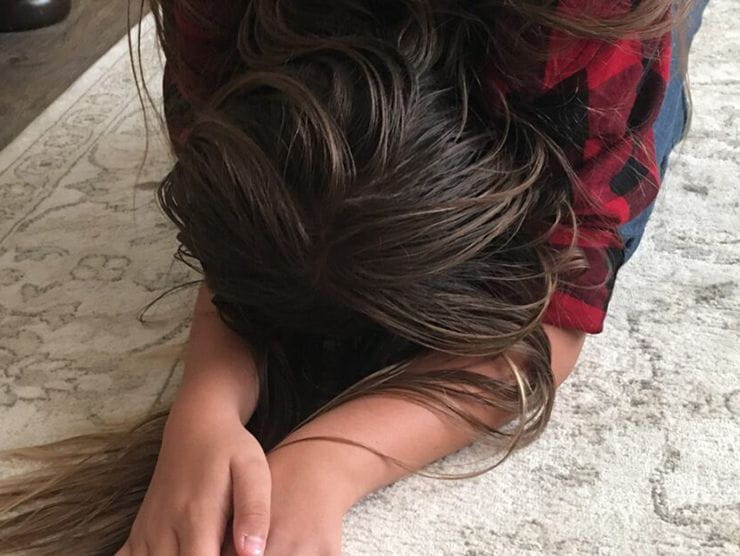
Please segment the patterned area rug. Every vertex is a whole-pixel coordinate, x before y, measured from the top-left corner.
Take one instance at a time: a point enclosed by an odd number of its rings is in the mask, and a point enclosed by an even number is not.
[[[541,439],[486,475],[453,482],[413,476],[365,497],[346,517],[343,544],[347,555],[632,554],[740,554],[740,301],[739,177],[740,173],[740,40],[734,0],[715,0],[709,7],[690,62],[696,112],[691,135],[675,156],[641,249],[622,271],[605,332],[590,339],[577,369],[560,390],[551,424]],[[186,337],[195,289],[176,290],[137,321],[143,306],[169,288],[199,276],[173,259],[176,233],[156,207],[153,191],[171,162],[165,143],[153,132],[144,160],[145,132],[124,42],[108,53],[0,155],[0,448],[29,444],[96,429],[98,425],[143,411],[161,397],[171,398],[181,371],[176,348]],[[475,445],[434,463],[427,471],[457,472],[481,467],[480,459],[491,455],[489,446]],[[161,66],[147,21],[143,49],[148,81],[156,92]]]

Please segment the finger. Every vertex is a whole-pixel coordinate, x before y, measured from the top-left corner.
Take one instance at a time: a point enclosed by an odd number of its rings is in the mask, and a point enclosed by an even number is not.
[[[233,498],[233,542],[238,556],[251,556],[262,555],[268,534],[270,518],[271,480],[269,466],[265,458],[246,458],[232,460],[231,471]]]
[[[158,535],[150,545],[152,548],[152,554],[158,556],[178,556],[179,552],[179,543],[175,532],[172,528]]]

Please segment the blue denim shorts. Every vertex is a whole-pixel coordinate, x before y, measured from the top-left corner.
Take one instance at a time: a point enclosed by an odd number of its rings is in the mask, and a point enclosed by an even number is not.
[[[673,38],[671,69],[671,75],[664,100],[661,109],[653,127],[655,139],[656,155],[659,168],[661,182],[664,178],[671,152],[683,135],[687,122],[687,100],[683,85],[683,79],[680,73],[680,60],[679,31],[674,31]],[[637,248],[644,233],[646,225],[652,212],[655,200],[650,205],[634,218],[620,227],[619,232],[625,244],[624,263],[632,256]],[[688,26],[688,40],[690,44],[701,25],[703,12],[709,0],[698,0],[689,17]]]

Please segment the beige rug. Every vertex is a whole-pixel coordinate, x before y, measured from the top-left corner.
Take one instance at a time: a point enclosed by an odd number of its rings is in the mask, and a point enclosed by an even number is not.
[[[740,159],[740,31],[737,25],[737,0],[714,0],[707,9],[705,26],[697,38],[691,68],[696,110],[693,131],[673,163],[642,247],[622,272],[605,333],[590,339],[576,371],[561,388],[550,427],[541,440],[482,477],[461,481],[442,481],[413,476],[367,497],[346,516],[343,545],[347,555],[638,554],[740,554],[740,239],[738,235]],[[153,190],[170,163],[164,142],[154,139],[137,180],[144,147],[144,132],[124,44],[118,44],[0,155],[0,449],[96,429],[96,425],[144,410],[160,396],[171,397],[181,369],[176,358],[146,358],[153,348],[184,340],[195,290],[178,291],[154,307],[143,326],[135,317],[159,292],[197,276],[172,258],[175,232],[156,207]],[[430,470],[459,471],[457,464],[485,457],[488,448],[473,446],[436,463]],[[150,81],[156,91],[161,68],[147,23],[143,53]]]

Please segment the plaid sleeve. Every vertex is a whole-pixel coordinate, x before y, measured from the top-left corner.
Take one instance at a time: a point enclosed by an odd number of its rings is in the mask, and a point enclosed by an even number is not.
[[[624,260],[624,246],[617,229],[643,211],[656,197],[660,181],[652,130],[665,94],[670,67],[670,34],[654,40],[639,40],[630,36],[614,42],[591,39],[576,39],[554,31],[547,42],[550,55],[544,65],[539,87],[525,91],[505,91],[513,105],[530,113],[562,148],[578,178],[570,184],[570,195],[579,228],[575,242],[583,253],[589,268],[578,276],[568,277],[555,293],[543,321],[560,327],[579,329],[589,333],[601,332],[618,271]],[[177,9],[178,1],[172,0],[168,23],[176,26],[179,50],[183,52],[183,60],[177,64],[167,63],[164,81],[166,118],[174,146],[185,139],[191,106],[217,87],[224,74],[219,72],[232,40],[228,24],[238,19],[225,17],[225,9],[204,10],[211,16],[206,26],[187,12]],[[563,225],[551,236],[550,243],[556,250],[570,247],[575,232],[570,226]],[[623,9],[630,9],[631,2],[620,1],[588,4],[606,12],[596,15],[613,16]],[[561,0],[559,7],[565,11],[582,9],[584,0]],[[233,3],[203,3],[209,6],[229,6]],[[500,90],[507,87],[489,75]]]
[[[229,16],[234,4],[227,2],[184,3],[179,0],[172,0],[163,4],[162,22],[172,43],[169,47],[179,55],[177,59],[168,59],[165,64],[163,86],[165,118],[172,143],[176,148],[184,142],[192,119],[192,108],[204,100],[222,84],[230,58],[234,55],[232,47],[234,28],[233,23],[239,19]],[[196,14],[190,5],[195,5],[198,9]]]
[[[527,97],[524,108],[559,144],[574,169],[577,179],[569,181],[570,197],[578,227],[575,243],[584,255],[588,268],[579,275],[565,277],[548,306],[544,322],[560,327],[578,329],[593,334],[601,332],[618,271],[624,261],[624,247],[618,228],[641,213],[656,197],[661,180],[655,154],[653,127],[664,97],[670,68],[670,33],[658,39],[644,40],[629,37],[610,43],[598,40],[574,39],[553,31],[548,44],[550,55],[544,65],[540,89]],[[569,223],[560,226],[551,237],[550,244],[557,250],[568,248],[574,238],[573,226]],[[510,92],[506,94],[522,108],[521,93]],[[561,5],[576,6],[579,1],[573,0]]]

